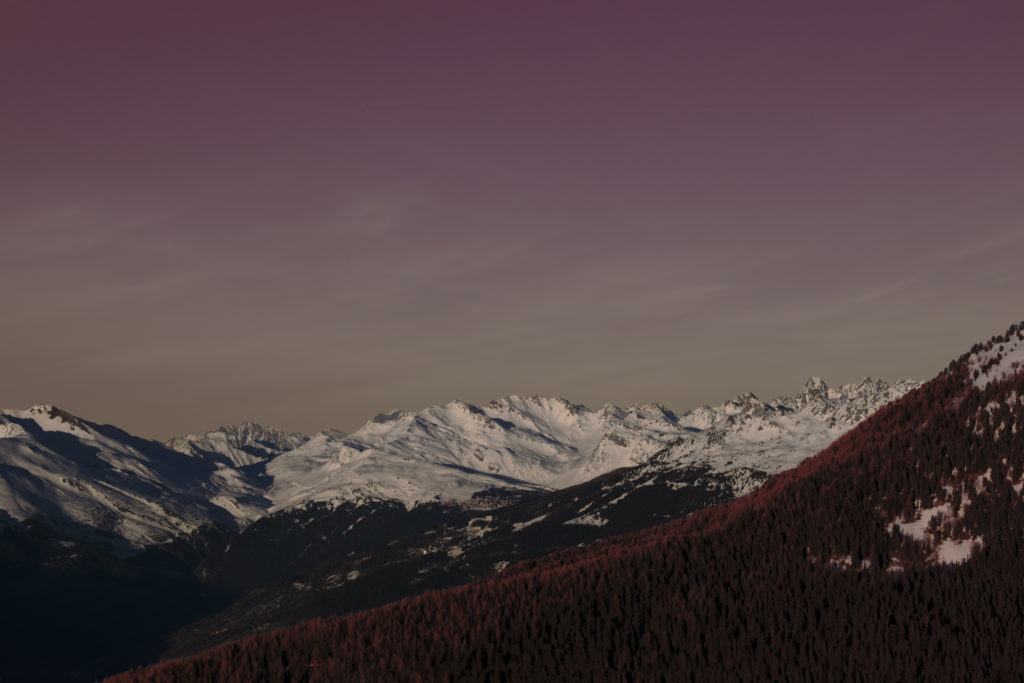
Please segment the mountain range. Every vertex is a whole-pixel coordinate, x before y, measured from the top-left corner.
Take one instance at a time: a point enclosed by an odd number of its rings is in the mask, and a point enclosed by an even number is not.
[[[771,474],[794,465],[843,433],[876,409],[917,385],[910,380],[894,383],[872,380],[831,389],[814,377],[797,395],[763,402],[750,393],[715,408],[707,406],[678,415],[657,403],[621,408],[609,404],[595,411],[563,399],[510,396],[480,407],[456,401],[418,411],[381,414],[350,435],[331,429],[309,437],[248,423],[158,443],[77,417],[45,403],[26,410],[0,410],[0,514],[11,521],[36,520],[87,540],[105,539],[122,552],[166,542],[209,523],[239,530],[264,515],[318,503],[332,505],[395,500],[409,509],[426,502],[465,501],[491,489],[550,491],[576,485],[619,468],[643,465],[667,469],[703,464],[718,472],[748,469]]]

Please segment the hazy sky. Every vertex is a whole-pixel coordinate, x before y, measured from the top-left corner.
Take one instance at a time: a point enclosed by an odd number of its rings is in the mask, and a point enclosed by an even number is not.
[[[352,430],[378,412],[458,399],[481,403],[511,393],[557,395],[592,406],[657,400],[680,411],[750,390],[765,398],[792,393],[813,373],[835,384],[871,376],[931,378],[952,358],[1024,316],[1024,4],[1017,2],[460,2],[137,2],[16,0],[0,6],[0,408],[24,408],[41,401],[159,439],[245,419],[308,432],[331,426]]]

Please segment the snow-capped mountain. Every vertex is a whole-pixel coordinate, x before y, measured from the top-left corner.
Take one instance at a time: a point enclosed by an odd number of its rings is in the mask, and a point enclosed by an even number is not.
[[[819,378],[813,376],[796,395],[763,402],[749,392],[714,408],[706,406],[678,416],[657,404],[623,409],[608,406],[593,412],[574,405],[574,419],[612,429],[601,436],[590,434],[580,442],[598,445],[579,457],[587,463],[577,472],[580,479],[567,487],[555,487],[559,494],[526,499],[520,504],[482,511],[488,521],[483,527],[471,525],[430,539],[431,548],[455,553],[455,557],[475,555],[522,559],[510,550],[510,539],[531,537],[530,545],[552,551],[567,538],[588,542],[596,538],[637,529],[711,505],[734,499],[756,488],[774,474],[790,468],[817,453],[882,406],[903,396],[921,383],[908,380],[892,383],[866,378],[859,383],[830,388]],[[489,409],[525,402],[532,407],[561,405],[540,398],[496,401]],[[593,465],[596,461],[605,465],[603,472]]]
[[[351,435],[318,435],[302,446],[266,464],[274,483],[268,493],[274,510],[294,508],[313,502],[347,502],[363,500],[399,500],[409,508],[425,501],[467,500],[475,493],[493,487],[553,490],[575,485],[617,469],[645,464],[657,454],[658,467],[706,466],[717,472],[754,468],[770,474],[788,468],[815,453],[880,407],[920,384],[909,379],[893,383],[868,379],[832,389],[815,376],[794,396],[763,402],[749,392],[716,408],[706,406],[679,416],[656,403],[620,408],[609,404],[595,411],[559,398],[509,396],[480,407],[457,401],[418,411],[380,415]]]
[[[249,423],[170,440],[167,445],[131,436],[121,430],[88,422],[48,405],[0,413],[0,519],[41,521],[78,537],[106,539],[125,549],[157,544],[210,523],[237,529],[267,514],[323,502],[331,506],[389,500],[411,508],[426,502],[467,501],[489,489],[533,492],[560,490],[625,467],[632,473],[683,471],[688,481],[696,470],[733,474],[732,488],[741,493],[754,487],[769,474],[792,466],[819,450],[879,407],[918,385],[914,382],[865,381],[832,389],[814,377],[797,395],[763,402],[748,393],[715,408],[704,407],[679,415],[657,404],[591,409],[559,398],[509,396],[480,407],[457,401],[420,410],[379,415],[353,434],[329,430],[307,437]],[[597,508],[578,522],[601,524]]]
[[[199,434],[192,434],[182,437],[173,438],[166,442],[167,446],[177,451],[195,456],[215,459],[221,455],[233,466],[240,467],[268,460],[275,456],[298,447],[307,441],[309,437],[300,433],[287,432],[252,422],[245,422],[240,425],[222,426],[214,430]]]
[[[855,384],[830,387],[818,377],[812,377],[795,396],[778,398],[765,402],[748,392],[715,408],[705,406],[676,417],[678,437],[636,465],[609,473],[585,486],[570,507],[563,503],[561,514],[547,516],[537,524],[585,525],[622,531],[631,530],[744,495],[762,485],[770,476],[790,468],[825,448],[883,405],[896,400],[921,383],[907,379],[893,383],[867,378]]]
[[[274,482],[269,492],[275,510],[297,507],[310,502],[343,502],[365,500],[399,500],[409,508],[424,501],[466,500],[479,491],[494,487],[545,490],[563,488],[616,468],[637,464],[681,435],[673,413],[656,406],[635,406],[625,409],[606,406],[597,412],[559,398],[509,396],[481,408],[457,400],[416,412],[395,412],[375,418],[350,436],[321,433],[299,448],[275,458],[266,467]]]
[[[157,442],[135,437],[114,427],[88,422],[50,405],[41,404],[24,411],[10,410],[0,411],[0,518],[18,522],[29,520],[41,522],[71,536],[106,543],[121,553],[166,541],[214,522],[233,529],[261,515],[266,507],[261,494],[249,479],[232,467],[178,453]]]
[[[706,466],[711,472],[722,473],[753,468],[770,475],[795,466],[808,457],[818,452],[887,403],[894,401],[922,383],[905,379],[892,383],[866,377],[860,383],[829,387],[820,377],[812,377],[796,395],[763,402],[749,392],[717,408],[704,407],[683,415],[679,422],[700,432],[678,442],[657,456],[657,462],[674,467]],[[742,495],[760,482],[753,482],[736,493]]]

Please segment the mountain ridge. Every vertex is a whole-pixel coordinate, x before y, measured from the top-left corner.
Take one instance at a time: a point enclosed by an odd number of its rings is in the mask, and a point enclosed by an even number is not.
[[[799,427],[813,430],[813,438],[822,445],[878,408],[920,383],[906,379],[891,383],[867,379],[831,389],[818,379],[820,392],[807,391],[794,397],[781,397],[747,410],[732,401],[715,408],[706,406],[678,414],[658,404],[631,405],[624,408],[608,404],[597,410],[559,398],[512,395],[479,407],[458,400],[417,411],[397,411],[377,416],[360,429],[323,445],[319,452],[305,455],[322,461],[319,466],[289,478],[309,484],[276,494],[272,510],[280,510],[310,502],[368,498],[401,500],[408,508],[425,501],[464,500],[488,485],[507,486],[522,482],[548,491],[573,485],[618,468],[640,465],[667,446],[681,439],[691,441],[707,430],[734,433],[738,427],[784,430]],[[379,481],[367,480],[362,466],[369,458],[378,470],[400,463],[424,467],[419,481]],[[438,466],[455,475],[456,485],[446,488],[428,480]],[[276,475],[287,479],[289,455],[285,453],[267,466]],[[784,415],[805,410],[809,414],[787,421]],[[777,444],[769,455],[781,456],[782,446]],[[349,496],[335,495],[348,486]],[[806,457],[806,447],[794,449]],[[716,438],[713,431],[704,437]]]
[[[509,395],[480,407],[459,401],[375,417],[351,435],[328,429],[310,437],[249,423],[171,439],[166,444],[139,438],[113,427],[89,422],[46,403],[22,411],[0,410],[0,515],[14,522],[37,517],[79,534],[113,542],[122,553],[192,532],[208,522],[238,529],[269,513],[317,503],[337,504],[395,500],[410,508],[426,502],[471,501],[476,494],[496,487],[536,491],[563,489],[622,467],[636,467],[660,453],[659,462],[687,466],[698,463],[727,470],[730,455],[748,449],[743,466],[758,458],[764,471],[777,471],[854,424],[876,408],[918,384],[908,380],[891,383],[869,380],[830,389],[819,379],[813,379],[796,395],[764,403],[749,393],[714,408],[706,406],[679,414],[653,402],[620,408],[609,403],[596,411],[560,398]]]

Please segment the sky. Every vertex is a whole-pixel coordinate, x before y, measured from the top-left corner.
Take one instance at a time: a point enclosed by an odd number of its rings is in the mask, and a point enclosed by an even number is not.
[[[591,406],[658,401],[679,412],[751,391],[764,398],[792,394],[813,374],[834,385],[870,377],[928,379],[971,346],[1024,318],[1024,40],[1024,5],[1018,2],[485,2],[177,2],[17,0],[0,6],[0,408],[23,408],[45,401],[92,420],[158,439],[249,419],[291,430],[355,429],[375,414],[459,399],[479,404],[511,393],[559,396]]]

